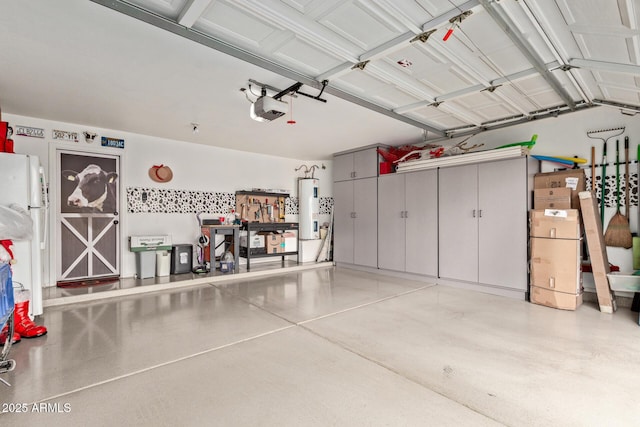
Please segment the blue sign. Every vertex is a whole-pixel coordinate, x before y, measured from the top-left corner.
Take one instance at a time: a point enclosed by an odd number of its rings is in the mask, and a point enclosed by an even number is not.
[[[119,148],[124,149],[125,142],[124,139],[109,138],[105,136],[101,137],[101,145],[105,147]]]

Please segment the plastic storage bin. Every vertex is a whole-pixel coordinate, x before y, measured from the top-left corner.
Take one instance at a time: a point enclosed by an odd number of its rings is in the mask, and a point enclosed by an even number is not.
[[[192,269],[193,246],[189,244],[178,244],[172,245],[171,256],[171,266],[170,273],[175,274],[190,273]]]
[[[220,260],[220,271],[224,273],[234,272],[234,266],[235,268],[234,258],[233,254],[228,251],[223,254],[223,255]]]

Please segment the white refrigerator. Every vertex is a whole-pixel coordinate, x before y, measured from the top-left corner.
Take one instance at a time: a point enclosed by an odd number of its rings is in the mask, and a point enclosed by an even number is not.
[[[44,259],[43,252],[46,246],[47,222],[46,214],[47,202],[45,175],[37,156],[6,153],[0,153],[0,204],[7,206],[15,203],[30,213],[33,224],[33,236],[31,240],[14,240],[12,250],[16,263],[12,265],[14,288],[20,283],[31,292],[30,313],[31,317],[43,314],[42,290],[43,284]]]

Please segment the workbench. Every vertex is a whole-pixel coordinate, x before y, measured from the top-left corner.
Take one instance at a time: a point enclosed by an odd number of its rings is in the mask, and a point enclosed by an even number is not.
[[[201,225],[201,232],[209,237],[209,261],[211,266],[211,270],[215,270],[215,249],[216,245],[215,240],[215,235],[232,236],[232,242],[231,247],[233,248],[234,260],[234,272],[239,272],[239,254],[240,250],[239,237],[240,225]]]
[[[240,253],[242,257],[246,258],[247,262],[246,269],[250,272],[250,262],[251,258],[277,257],[277,256],[281,257],[281,261],[282,267],[284,267],[285,257],[291,255],[296,255],[296,262],[299,263],[298,237],[297,232],[298,228],[298,223],[275,222],[271,223],[248,222],[243,224],[242,229],[247,232],[248,241],[252,233],[265,232],[277,232],[296,231],[296,250],[292,251],[275,253],[259,253],[261,254],[253,253],[253,255],[250,247],[242,247]]]

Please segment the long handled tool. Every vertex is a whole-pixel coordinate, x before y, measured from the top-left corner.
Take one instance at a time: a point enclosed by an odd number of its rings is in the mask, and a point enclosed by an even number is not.
[[[587,131],[587,136],[592,139],[599,139],[603,141],[603,147],[602,178],[602,189],[600,210],[602,223],[604,224],[604,206],[605,202],[606,178],[606,153],[607,141],[612,138],[623,134],[626,128],[624,126],[614,128],[597,130],[591,131]],[[600,136],[596,136],[602,134],[611,134],[606,138]]]
[[[625,215],[622,214],[620,210],[620,183],[619,150],[619,142],[617,139],[616,144],[616,190],[617,210],[615,214],[610,220],[606,231],[604,235],[604,241],[607,246],[630,248],[632,247],[632,237],[629,226],[629,223]]]
[[[629,182],[630,178],[629,167],[629,137],[625,135],[624,145],[625,143],[625,215],[628,223],[630,220],[629,211],[630,213],[630,189]]]
[[[600,207],[601,223],[604,224],[604,214],[606,198],[606,177],[607,155],[607,143],[605,140],[603,147],[602,173],[601,196]]]
[[[591,192],[595,194],[596,187],[595,184],[596,167],[595,152],[595,146],[592,146],[591,149]]]

